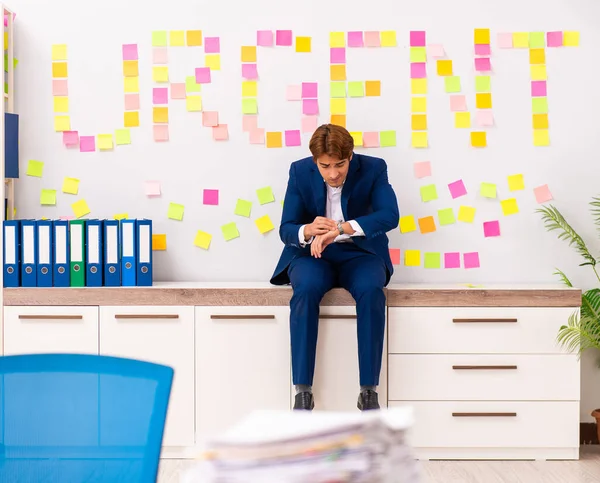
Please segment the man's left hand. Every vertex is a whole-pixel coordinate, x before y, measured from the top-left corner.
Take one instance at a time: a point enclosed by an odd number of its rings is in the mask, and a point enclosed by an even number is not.
[[[321,258],[322,253],[328,245],[332,243],[339,234],[339,230],[333,230],[324,234],[315,236],[314,240],[311,244],[311,256],[317,258]]]

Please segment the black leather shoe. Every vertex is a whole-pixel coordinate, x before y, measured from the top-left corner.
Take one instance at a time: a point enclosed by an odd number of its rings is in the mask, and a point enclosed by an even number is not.
[[[300,392],[295,395],[295,401],[293,409],[296,410],[312,410],[314,407],[314,401],[312,392],[304,391],[306,392]]]
[[[357,405],[358,409],[362,411],[367,410],[371,410],[380,409],[380,406],[378,402],[378,395],[376,391],[370,390],[365,390],[359,394]]]

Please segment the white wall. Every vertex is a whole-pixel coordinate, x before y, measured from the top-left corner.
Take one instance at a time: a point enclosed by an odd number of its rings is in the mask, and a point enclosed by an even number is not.
[[[108,0],[94,3],[71,0],[13,0],[10,5],[17,13],[16,33],[17,77],[17,108],[21,115],[21,150],[23,174],[29,158],[46,162],[43,179],[22,176],[17,186],[18,217],[54,217],[71,214],[70,203],[85,197],[95,218],[126,212],[133,217],[152,217],[155,233],[167,233],[168,251],[155,253],[156,280],[268,280],[282,248],[276,230],[264,236],[257,231],[252,220],[267,213],[278,226],[290,162],[308,154],[308,135],[303,135],[302,147],[274,149],[249,144],[247,134],[242,132],[240,45],[254,45],[257,29],[292,29],[295,35],[312,36],[312,54],[296,54],[293,48],[259,49],[259,124],[269,130],[300,129],[300,104],[285,101],[286,85],[309,81],[319,81],[320,123],[329,120],[329,31],[397,30],[398,48],[348,49],[349,80],[381,79],[382,97],[348,100],[349,130],[397,130],[398,147],[356,150],[386,158],[391,181],[398,195],[401,214],[432,215],[439,209],[469,203],[478,208],[475,224],[440,227],[429,235],[390,233],[391,247],[429,251],[480,251],[481,269],[467,271],[398,267],[393,282],[544,283],[557,280],[552,276],[555,266],[565,270],[580,287],[589,288],[594,281],[570,248],[543,229],[531,188],[548,183],[557,205],[595,250],[599,246],[586,203],[598,192],[599,175],[597,114],[600,103],[596,46],[600,44],[600,5],[596,0],[460,1],[404,2],[390,1],[306,1],[297,3],[269,0],[242,2]],[[435,62],[429,61],[429,150],[410,149],[409,30],[426,29],[429,43],[442,43],[463,85],[469,108],[474,116],[473,28],[492,29],[492,89],[495,126],[487,129],[489,148],[476,150],[469,146],[469,130],[455,129],[442,79],[435,74]],[[213,74],[213,83],[202,90],[204,109],[217,111],[229,127],[229,142],[213,142],[209,128],[202,128],[199,113],[187,113],[181,102],[170,101],[170,142],[161,144],[152,141],[152,30],[202,29],[205,36],[220,36],[222,70]],[[132,144],[108,152],[84,153],[63,148],[60,135],[53,131],[51,79],[51,44],[68,43],[71,120],[82,135],[109,133],[122,126],[123,108],[121,44],[138,42],[140,54],[141,128],[132,129]],[[578,48],[547,49],[551,147],[532,147],[528,51],[500,50],[496,44],[496,32],[576,30],[581,32],[581,44]],[[497,182],[501,199],[507,198],[506,175],[523,172],[527,190],[516,193],[521,213],[503,218],[499,203],[481,198],[477,189],[481,181]],[[203,62],[203,49],[169,48],[171,77],[179,83]],[[589,412],[600,404],[599,371],[585,362],[582,418],[589,420]],[[434,176],[424,181],[413,178],[412,163],[430,159]],[[481,222],[498,218],[503,226],[501,238],[483,238]],[[425,204],[419,200],[419,186],[436,182],[441,199]],[[232,215],[238,196],[254,201],[251,220]],[[469,195],[452,201],[445,184],[460,178],[466,182]],[[154,200],[144,196],[144,180],[160,179],[164,195]],[[210,250],[204,251],[192,245],[198,228],[214,234]],[[277,203],[258,206],[255,189],[272,185]],[[80,178],[80,197],[59,192],[65,176]],[[242,237],[225,243],[219,226],[236,220]],[[57,207],[40,207],[40,188],[58,189]],[[167,219],[167,206],[172,200],[186,206],[183,223]],[[220,206],[202,206],[203,188],[220,189]]]

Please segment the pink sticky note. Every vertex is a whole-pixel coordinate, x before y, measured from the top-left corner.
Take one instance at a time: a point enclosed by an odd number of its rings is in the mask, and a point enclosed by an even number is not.
[[[205,37],[204,39],[205,53],[220,53],[220,38],[218,37]]]
[[[390,258],[393,265],[399,265],[400,263],[400,258],[401,252],[400,254],[400,249],[394,248],[390,248],[389,251]]]
[[[145,184],[145,192],[146,196],[154,197],[155,196],[160,196],[161,194],[161,189],[160,182],[158,181],[146,181]]]
[[[532,81],[531,84],[531,93],[532,97],[545,97],[547,94],[547,86],[546,81]]]
[[[318,87],[317,83],[313,82],[307,83],[303,82],[302,85],[302,98],[317,98],[318,96]]]
[[[276,45],[281,46],[291,46],[292,44],[292,31],[290,30],[277,30],[276,33]]]
[[[256,115],[244,115],[243,118],[243,132],[250,132],[253,130],[257,128],[258,118]]]
[[[464,95],[450,95],[450,108],[452,112],[462,111],[466,111],[467,110],[466,103],[466,96]]]
[[[96,150],[95,143],[95,136],[81,136],[80,139],[80,152],[93,152]]]
[[[478,252],[468,252],[463,254],[463,261],[465,269],[478,268],[480,267],[480,263],[479,256]]]
[[[497,41],[498,47],[504,49],[508,49],[513,47],[513,37],[512,33],[508,32],[510,33],[498,33],[497,36]]]
[[[168,125],[166,124],[157,124],[153,126],[153,130],[154,140],[158,142],[164,142],[169,140],[169,136]]]
[[[429,176],[431,176],[431,164],[428,160],[423,162],[418,162],[414,163],[414,167],[413,165],[415,177],[419,178],[423,178]]]
[[[300,146],[301,144],[301,134],[299,130],[286,130],[285,133],[285,145],[288,146]]]
[[[129,111],[138,110],[140,109],[140,103],[139,94],[135,94],[129,93],[131,94],[125,94],[124,99],[125,110]]]
[[[379,132],[364,132],[363,135],[363,146],[366,147],[379,147],[380,143],[379,142]]]
[[[426,35],[425,31],[411,31],[410,34],[410,46],[422,46],[422,47],[426,46]]]
[[[303,99],[303,111],[302,109],[303,114],[308,115],[316,115],[319,113],[318,104],[318,100],[316,99]]]
[[[63,215],[58,217],[60,218],[58,219],[62,220],[66,220],[66,221],[70,220],[74,220],[76,218],[72,215]]]
[[[427,45],[427,55],[430,57],[435,58],[439,58],[444,57],[445,53],[443,46],[440,44],[431,44]]]
[[[427,74],[426,73],[426,64],[424,63],[412,63],[410,64],[411,72],[411,78],[425,78]]]
[[[444,267],[448,269],[456,268],[460,268],[460,253],[458,252],[448,252],[444,254]]]
[[[263,46],[268,47],[273,46],[273,38],[274,40],[273,32],[270,30],[260,30],[258,31],[257,32],[257,45],[259,46]]]
[[[213,139],[216,140],[222,140],[220,141],[228,140],[228,125],[226,124],[220,124],[218,125],[213,127]]]
[[[381,45],[380,35],[379,31],[368,31],[364,32],[364,43],[366,47],[380,47]]]
[[[488,56],[492,53],[491,52],[490,44],[475,44],[475,54],[478,55],[484,56]]]
[[[211,81],[211,71],[209,67],[199,67],[201,68],[196,68],[195,71],[196,83],[200,84],[205,83],[210,83]]]
[[[52,88],[53,94],[53,96],[67,96],[68,94],[68,84],[67,79],[60,79],[58,80],[53,80],[52,82],[53,90]]]
[[[122,48],[122,52],[123,60],[138,60],[138,49],[137,44],[123,44]]]
[[[541,204],[542,203],[549,201],[553,199],[553,197],[551,193],[547,184],[534,188],[534,193],[537,203]]]
[[[168,104],[168,88],[155,88],[157,87],[153,88],[153,104]]]
[[[302,86],[300,85],[289,85],[286,89],[286,99],[290,101],[294,101],[303,99],[302,98]]]
[[[561,31],[554,31],[550,32],[547,32],[547,46],[550,47],[561,47],[563,44],[563,32]]]
[[[337,47],[339,48],[331,48],[330,51],[330,63],[333,64],[341,64],[346,63],[346,61],[345,48],[341,47],[341,48]]]
[[[476,114],[476,121],[479,126],[493,126],[494,124],[493,112],[489,109],[485,109],[487,110],[478,110]]]
[[[451,195],[453,199],[467,194],[467,192],[466,188],[462,179],[461,179],[454,182],[448,184],[448,187]]]
[[[170,85],[171,89],[171,98],[174,99],[185,99],[186,97],[186,87],[185,83],[173,83]]]
[[[218,190],[210,189],[204,189],[203,192],[203,204],[208,205],[218,205],[219,199],[219,192]]]
[[[212,127],[216,126],[219,124],[218,119],[218,112],[216,111],[203,111],[202,116],[202,124],[203,126]]]
[[[302,119],[302,127],[301,129],[303,133],[313,133],[317,128],[318,117],[316,116],[303,116]]]
[[[487,237],[493,237],[500,236],[500,228],[499,221],[495,220],[493,221],[488,221],[483,223],[484,236]]]
[[[476,71],[480,72],[484,72],[491,71],[491,63],[489,58],[485,57],[480,57],[482,58],[475,58],[475,67]]]
[[[242,77],[246,79],[257,79],[258,77],[257,68],[257,64],[242,64]]]
[[[347,35],[347,39],[348,47],[363,47],[364,45],[363,36],[363,32],[361,31],[350,31]]]
[[[79,144],[79,138],[78,131],[63,131],[63,144],[67,146],[73,146]]]
[[[156,64],[167,64],[168,62],[168,54],[167,47],[154,47],[153,50],[153,63]]]
[[[264,144],[265,140],[265,129],[263,128],[259,128],[251,130],[249,136],[249,140],[251,144]]]

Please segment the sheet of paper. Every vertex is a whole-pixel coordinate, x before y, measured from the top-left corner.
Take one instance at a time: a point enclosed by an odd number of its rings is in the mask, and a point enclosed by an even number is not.
[[[450,102],[450,110],[453,112],[457,112],[466,111],[467,109],[466,100],[466,96],[464,95],[451,95],[449,96]]]
[[[420,250],[416,250],[412,249],[414,250],[405,250],[404,253],[405,260],[404,261],[405,266],[420,266],[421,261]]]
[[[436,186],[435,184],[428,184],[430,185],[421,186],[420,191],[422,201],[425,202],[436,200],[438,197]]]
[[[194,241],[194,245],[205,250],[208,250],[210,246],[212,238],[212,235],[206,232],[199,230],[198,230],[195,237]]]
[[[252,63],[254,64],[242,64],[242,77],[246,79],[257,79],[258,77],[257,64]]]
[[[496,198],[497,194],[497,188],[496,184],[491,183],[487,182],[482,182],[480,186],[480,192],[481,196],[488,198]]]
[[[42,177],[43,173],[44,163],[40,161],[34,160],[29,160],[28,162],[27,173],[26,171],[27,176]]]
[[[268,47],[272,47],[273,45],[274,38],[273,31],[269,30],[261,30],[257,31],[257,45],[260,46]]]
[[[452,207],[438,210],[438,217],[440,225],[444,225],[442,226],[453,224],[457,221],[456,220],[453,209]]]
[[[411,94],[423,95],[427,94],[428,90],[427,83],[427,79],[425,78],[421,78],[423,79],[411,79]]]
[[[168,67],[164,66],[153,66],[153,81],[159,83],[164,83],[169,81],[169,78]]]
[[[78,131],[63,131],[63,144],[66,146],[75,146],[75,145],[79,144],[79,136]]]
[[[270,231],[274,230],[274,226],[269,216],[270,215],[265,215],[261,217],[256,219],[255,222],[256,225],[261,234],[264,234]]]
[[[95,137],[93,136],[80,136],[80,152],[95,152],[96,148],[95,143]]]
[[[169,219],[178,220],[176,221],[181,221],[183,220],[184,210],[184,205],[171,202],[170,201],[168,208],[168,213],[167,215]]]
[[[197,83],[196,80],[196,76],[187,76],[186,78],[185,87],[185,91],[188,93],[194,93],[201,92],[201,84]],[[180,98],[185,98],[185,94],[184,96]],[[172,90],[173,88],[173,83],[172,85]],[[202,69],[204,68],[199,68]]]
[[[160,196],[161,194],[161,188],[160,181],[156,181],[152,180],[154,181],[145,181],[145,192],[146,196],[153,197]]]
[[[167,31],[153,31],[152,34],[152,46],[156,47],[159,46],[167,46]]]
[[[347,110],[346,109],[346,99],[344,98],[339,99],[337,98],[333,98],[331,99],[330,100],[330,113],[333,114],[346,114]]]
[[[127,111],[125,112],[124,113],[124,126],[127,128],[135,127],[139,127],[140,123],[139,116],[139,111]]]
[[[421,233],[424,234],[431,233],[436,231],[436,227],[434,217],[432,216],[427,216],[418,219],[419,228]]]
[[[40,200],[40,204],[43,205],[56,205],[56,190],[48,189],[42,189],[41,191]]]
[[[116,129],[115,132],[115,141],[117,145],[124,145],[131,144],[131,136],[130,129],[126,128],[122,129]]]
[[[380,145],[379,136],[379,132],[375,132],[369,131],[371,132],[364,132],[363,135],[363,146],[366,147],[379,147]]]
[[[348,38],[348,47],[359,48],[364,46],[363,33],[362,31],[350,31],[347,36]]]
[[[510,198],[501,201],[501,207],[504,215],[507,216],[514,214],[517,214],[519,211],[518,204],[516,198]]]
[[[212,54],[220,53],[220,38],[218,37],[206,37],[204,40],[204,45],[205,53]]]
[[[165,251],[167,248],[167,241],[166,234],[153,234],[152,237],[152,250],[155,251]]]
[[[410,46],[419,46],[423,47],[426,46],[426,32],[424,31],[410,31]]]
[[[458,252],[447,252],[445,253],[444,254],[444,267],[447,269],[460,268],[460,253]]]
[[[333,98],[342,98],[346,97],[347,94],[346,89],[346,82],[343,82],[334,81],[330,82],[330,97]]]
[[[286,130],[285,133],[285,145],[289,147],[292,146],[300,146],[301,144],[301,135],[300,130]]]
[[[249,140],[250,144],[265,144],[265,129],[263,128],[258,128],[251,130],[249,133]]]
[[[57,97],[53,97],[54,108],[54,112],[57,113],[68,113],[69,111],[69,98],[65,96],[55,96]]]
[[[212,127],[213,135],[213,140],[218,141],[224,141],[228,140],[228,125],[226,124],[219,124],[216,126]]]
[[[507,177],[508,181],[508,185],[510,192],[514,191],[523,190],[525,189],[524,178],[523,174],[513,174],[515,175],[510,175]]]
[[[135,93],[136,94],[125,94],[124,97],[124,102],[125,110],[128,111],[133,111],[138,110],[140,109],[140,105],[139,94]]]
[[[563,32],[561,31],[551,31],[546,33],[547,41],[547,46],[550,47],[559,47],[563,46]]]
[[[412,147],[417,148],[427,148],[428,146],[428,138],[427,133],[425,130],[424,132],[420,131],[418,132],[412,132],[411,139],[411,143]]]
[[[242,121],[242,128],[243,132],[250,132],[258,127],[258,116],[254,115],[244,115]],[[207,111],[204,112],[207,113]]]
[[[412,114],[411,117],[411,129],[414,131],[418,131],[427,130],[427,115],[425,114]]]
[[[292,44],[292,39],[293,35],[291,30],[277,30],[276,33],[276,45],[279,46],[291,46]]]
[[[409,59],[411,63],[423,63],[427,61],[427,52],[425,47],[410,47],[410,54]]]
[[[59,115],[55,116],[54,121],[55,131],[58,132],[69,131],[71,130],[70,123],[70,116]]]
[[[281,148],[283,145],[283,137],[282,132],[266,132],[266,147],[269,148]]]
[[[330,32],[329,35],[329,47],[345,47],[345,33],[342,31],[336,31],[334,32]]]
[[[122,47],[122,56],[123,60],[138,60],[138,48],[137,44],[123,44]]]
[[[189,112],[198,112],[202,110],[202,100],[201,96],[197,95],[189,95],[187,96],[186,97],[186,110]]]
[[[487,237],[495,237],[500,236],[500,226],[499,221],[495,220],[491,221],[489,221],[483,222],[483,226],[484,236]]]
[[[437,74],[440,76],[453,76],[453,67],[452,60],[445,59],[443,60],[437,60],[436,65],[437,63]]]
[[[153,104],[168,104],[168,88],[161,87],[157,88],[155,88],[157,87],[153,88]]]
[[[534,145],[539,147],[544,146],[550,146],[549,130],[545,129],[534,129],[533,132],[533,137]]]
[[[487,145],[487,134],[484,130],[483,132],[471,132],[471,145],[474,147],[486,147]]]
[[[350,134],[353,138],[354,142],[354,145],[359,147],[363,146],[364,143],[363,138],[363,133],[361,132],[350,132]]]
[[[238,199],[235,207],[234,214],[240,216],[246,217],[250,217],[251,215],[252,202],[247,200],[239,199]]]
[[[168,51],[166,47],[157,47],[153,48],[153,64],[158,65],[164,64],[168,64]]]
[[[400,260],[401,254],[400,249],[394,248],[389,248],[389,252],[390,258],[392,265],[398,265],[400,264]]]
[[[218,113],[217,111],[204,111],[202,114],[202,125],[206,127],[211,127],[218,126],[219,122],[219,118]]]
[[[545,202],[550,201],[554,198],[553,197],[551,193],[547,184],[534,188],[534,195],[538,204],[539,203],[540,204]]]
[[[424,267],[427,269],[437,269],[441,268],[441,254],[438,252],[426,252],[424,255]]]
[[[455,112],[455,127],[458,128],[470,128],[471,126],[470,112],[466,111],[468,112]]]
[[[222,234],[225,240],[225,241],[229,241],[233,239],[237,238],[241,235],[240,234],[236,225],[235,222],[231,222],[221,226],[221,228]]]
[[[391,147],[396,146],[396,131],[390,130],[388,131],[381,131],[380,134],[380,146],[383,147]]]
[[[426,63],[411,63],[410,66],[410,77],[413,78],[423,78],[427,77]]]
[[[428,161],[425,161],[421,162],[415,162],[413,166],[414,173],[415,177],[420,179],[426,177],[431,176],[432,171],[431,170],[431,163]]]
[[[364,34],[364,45],[367,47],[381,47],[381,41],[380,32],[378,31],[365,31]]]
[[[256,46],[242,46],[241,49],[241,62],[249,63],[256,62],[257,60],[257,50]]]
[[[459,180],[449,183],[448,186],[451,196],[454,199],[463,196],[467,194],[467,192],[466,188],[462,179],[459,179]]]
[[[497,34],[497,44],[499,48],[504,49],[509,49],[513,47],[513,37],[512,33],[511,33],[502,32]]]
[[[454,93],[461,92],[461,84],[460,77],[458,76],[448,76],[444,78],[445,92],[448,93]]]
[[[72,203],[71,207],[75,217],[80,218],[90,213],[90,210],[88,205],[84,198],[76,202]]]
[[[168,123],[168,107],[153,107],[153,122],[156,123]]]
[[[463,260],[464,268],[467,269],[479,268],[480,266],[479,252],[468,252],[467,253],[463,253]]]
[[[468,223],[473,223],[476,212],[476,208],[468,206],[461,205],[459,208],[458,215],[458,221]]]
[[[53,79],[52,82],[52,95],[55,96],[67,96],[68,94],[68,81],[65,79]]]
[[[97,140],[99,150],[110,150],[114,147],[112,134],[99,134],[100,135],[97,135],[98,142]]]
[[[153,132],[154,140],[158,142],[165,142],[169,140],[169,136],[168,125],[154,125],[153,128]]]

